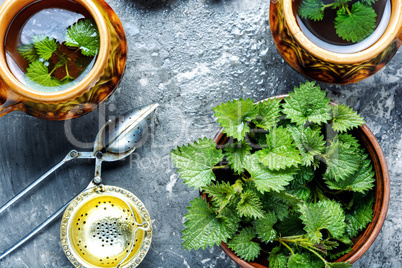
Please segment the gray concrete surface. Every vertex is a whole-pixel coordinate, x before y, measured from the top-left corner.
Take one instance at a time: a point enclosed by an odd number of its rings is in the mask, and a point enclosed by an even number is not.
[[[150,138],[131,158],[103,166],[104,183],[125,188],[136,194],[144,203],[152,216],[154,233],[151,249],[140,267],[186,268],[209,267],[238,267],[217,247],[209,248],[204,251],[184,251],[181,247],[181,233],[184,214],[189,203],[198,193],[184,185],[177,176],[170,162],[169,155],[171,149],[200,137],[212,137],[218,128],[211,109],[222,102],[236,98],[253,98],[257,100],[288,92],[306,79],[286,64],[276,50],[269,29],[268,17],[269,1],[265,0],[140,0],[107,0],[121,20],[127,33],[129,52],[126,73],[116,93],[96,111],[75,120],[64,122],[49,122],[19,113],[12,113],[0,118],[0,203],[2,204],[58,162],[72,149],[89,150],[99,128],[106,118],[117,116],[130,108],[155,102],[160,103]],[[402,53],[398,52],[389,64],[374,76],[356,84],[343,86],[320,84],[334,101],[348,104],[362,114],[381,145],[388,163],[391,179],[391,200],[388,214],[382,230],[374,244],[353,267],[402,267],[402,197],[402,129],[402,70],[400,66]],[[80,191],[92,178],[94,165],[92,161],[77,160],[66,165],[38,187],[34,192],[0,216],[0,252],[6,249]],[[59,235],[60,219],[1,262],[0,267],[72,267],[62,250]]]

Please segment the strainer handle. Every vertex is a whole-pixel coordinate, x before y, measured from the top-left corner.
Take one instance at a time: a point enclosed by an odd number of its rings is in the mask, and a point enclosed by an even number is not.
[[[133,233],[133,236],[130,248],[128,251],[128,253],[126,255],[119,263],[116,267],[117,268],[119,268],[122,263],[126,260],[131,253],[131,251],[134,245],[136,237],[136,233],[138,229],[142,230],[147,231],[150,229],[151,225],[148,221],[146,221],[142,224],[140,224],[136,221],[134,212],[132,206],[122,198],[121,200],[129,207],[131,215],[132,215],[136,228]],[[145,224],[145,227],[141,227],[144,226]]]
[[[51,174],[64,164],[71,160],[79,158],[83,158],[85,159],[90,158],[94,158],[95,157],[91,154],[93,153],[82,152],[78,152],[75,150],[73,150],[68,153],[64,159],[47,172],[28,186],[18,194],[11,199],[5,204],[0,208],[0,214],[10,206],[16,202],[27,193],[40,183],[45,179]]]
[[[45,227],[59,216],[67,207],[70,203],[75,197],[69,201],[62,207],[46,220],[23,238],[15,244],[0,255],[0,260],[1,260],[16,249],[23,244],[28,240],[39,232]]]
[[[71,199],[62,207],[38,226],[32,231],[15,244],[0,255],[0,260],[1,260],[8,255],[27,241],[39,232],[45,227],[58,217],[68,206],[76,197],[76,196]],[[91,188],[96,187],[96,185],[91,181],[89,184],[81,193]]]

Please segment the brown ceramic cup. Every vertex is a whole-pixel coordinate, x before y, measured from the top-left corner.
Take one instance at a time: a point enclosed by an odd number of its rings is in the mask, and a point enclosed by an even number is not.
[[[388,169],[385,157],[379,144],[375,137],[365,123],[364,125],[354,130],[354,135],[366,149],[372,162],[375,173],[375,186],[374,190],[375,198],[373,210],[374,210],[372,222],[368,224],[367,228],[363,231],[355,238],[353,240],[353,246],[351,251],[335,261],[342,262],[347,262],[354,263],[368,250],[375,240],[379,233],[385,220],[388,208],[390,195],[390,183]],[[251,262],[247,262],[237,256],[226,244],[222,242],[221,245],[222,250],[235,262],[242,267],[247,268],[269,268],[269,263],[266,256],[262,256],[256,260]],[[228,138],[221,130],[215,135],[214,140],[218,146],[228,142]],[[288,97],[288,95],[283,95],[277,96],[274,98],[281,98]],[[331,101],[331,105],[337,105],[337,103]]]
[[[279,52],[289,65],[302,74],[312,79],[328,83],[341,84],[354,83],[362,80],[374,74],[387,64],[395,54],[402,43],[402,0],[391,0],[391,11],[389,23],[381,37],[373,44],[367,48],[358,52],[343,54],[345,53],[337,53],[326,50],[312,42],[302,31],[297,21],[296,14],[296,6],[293,0],[270,0],[269,18],[271,31],[274,41]]]
[[[63,120],[78,117],[93,110],[113,93],[122,77],[125,68],[127,53],[127,46],[125,34],[121,23],[118,17],[106,2],[101,0],[6,0],[0,8],[0,44],[4,44],[9,25],[20,12],[34,3],[42,5],[46,8],[66,8],[70,5],[81,5],[93,18],[98,28],[100,37],[100,48],[95,62],[92,68],[86,76],[76,84],[64,90],[50,93],[33,90],[22,84],[13,74],[7,64],[4,45],[0,45],[0,116],[16,110],[22,111],[30,115],[49,120]]]

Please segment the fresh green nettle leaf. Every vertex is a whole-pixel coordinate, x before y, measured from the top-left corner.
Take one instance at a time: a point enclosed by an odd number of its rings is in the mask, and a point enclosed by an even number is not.
[[[239,215],[241,216],[252,217],[256,219],[259,218],[263,218],[264,216],[264,212],[262,209],[261,201],[257,195],[257,194],[252,191],[248,190],[243,193],[242,194],[241,199],[237,205],[237,210]]]
[[[79,21],[68,28],[65,40],[65,43],[67,46],[74,47],[81,49],[82,54],[86,56],[96,56],[99,50],[100,46],[100,38],[99,34],[98,29],[94,20],[90,19],[85,19]]]
[[[333,107],[333,116],[332,123],[333,123],[332,127],[335,131],[344,132],[353,128],[355,128],[364,124],[365,122],[361,116],[360,116],[352,109],[343,104],[341,105],[337,105]]]
[[[29,79],[43,86],[52,87],[64,85],[76,79],[91,62],[82,60],[82,55],[90,56],[94,56],[98,53],[99,47],[99,43],[92,43],[86,46],[81,46],[88,40],[96,37],[97,30],[96,25],[92,25],[95,29],[83,31],[81,26],[91,24],[90,20],[81,20],[68,28],[68,38],[73,38],[79,42],[78,49],[70,52],[65,44],[71,44],[68,39],[66,43],[61,44],[54,38],[48,36],[36,35],[32,36],[32,43],[18,47],[18,52],[29,64],[26,74]],[[91,34],[90,38],[87,36]]]
[[[276,225],[277,219],[274,212],[268,212],[266,213],[265,213],[263,218],[256,219],[254,222],[254,226],[258,237],[262,241],[266,243],[273,242],[274,238],[276,238],[277,234],[276,230],[273,227],[275,223]]]
[[[321,0],[303,0],[298,8],[298,13],[301,18],[316,21],[324,20],[324,12],[326,8],[336,9],[337,13],[334,22],[328,20],[328,23],[334,23],[336,32],[339,37],[349,42],[360,42],[369,36],[374,30],[376,26],[376,19],[377,15],[373,7],[370,6],[377,0],[362,0],[354,3],[351,7],[348,3],[351,0],[336,0],[331,3],[324,4]]]
[[[352,245],[343,245],[333,250],[328,252],[327,257],[332,260],[335,260],[344,255],[348,253],[352,250]],[[348,263],[349,262],[345,263],[348,264]],[[350,267],[350,266],[351,265],[347,266]],[[329,266],[328,266],[326,267],[331,267]],[[344,262],[343,264],[345,264]]]
[[[321,230],[325,229],[329,231],[334,238],[340,237],[344,234],[346,225],[345,222],[345,214],[340,204],[335,201],[326,200],[320,201],[314,204],[312,203],[309,204],[303,203],[299,205],[299,211],[301,214],[300,218],[305,226],[304,229],[307,233],[308,238],[317,244],[322,239],[322,235]]]
[[[234,199],[237,193],[235,189],[228,183],[222,182],[221,185],[218,181],[216,184],[212,184],[208,186],[202,187],[202,190],[210,196],[212,197],[212,201],[219,207],[223,207],[227,205],[232,199]]]
[[[327,169],[325,175],[327,179],[331,179],[336,181],[345,180],[349,176],[355,173],[358,169],[360,165],[360,156],[356,155],[353,147],[348,146],[341,142],[337,141],[332,143],[328,149],[328,152],[324,156],[327,163]]]
[[[308,187],[308,183],[314,179],[314,172],[312,168],[313,167],[306,166],[302,166],[294,177],[294,181],[293,179],[287,187],[286,185],[286,191],[290,194],[299,198],[302,200],[306,201],[310,201],[310,199],[314,196],[312,196],[310,188]]]
[[[307,186],[299,185],[297,186],[292,186],[286,187],[286,191],[290,194],[295,196],[301,199],[301,200],[308,201],[312,198],[311,190]]]
[[[301,157],[299,151],[294,143],[291,135],[286,128],[280,127],[272,129],[267,136],[267,147],[257,152],[258,158],[261,163],[265,166],[272,170],[276,170],[285,169],[294,166],[296,166],[301,163]]]
[[[258,156],[255,154],[251,155],[247,155],[245,158],[244,166],[246,170],[250,173],[252,181],[253,181],[257,189],[262,193],[271,191],[275,191],[279,192],[285,189],[284,186],[288,185],[290,181],[294,179],[293,175],[296,173],[294,169],[290,169],[279,171],[273,171],[259,163]]]
[[[371,5],[375,3],[377,0],[360,0],[361,2],[367,5]]]
[[[193,249],[197,250],[199,248],[205,249],[208,245],[212,248],[215,244],[219,245],[222,241],[226,242],[229,237],[233,234],[233,229],[232,231],[225,219],[216,217],[216,212],[209,205],[206,200],[200,198],[196,198],[190,202],[191,206],[187,207],[188,213],[184,216],[187,221],[183,224],[187,227],[183,231],[183,238],[184,242],[182,244],[184,249]]]
[[[353,265],[348,262],[335,262],[333,263],[326,263],[326,264],[325,268],[346,268],[353,267],[351,266]]]
[[[282,252],[280,247],[274,247],[270,253],[268,260],[269,260],[269,264],[271,268],[287,268],[287,265],[288,259],[284,253]]]
[[[287,118],[291,119],[291,121],[299,125],[303,125],[307,122],[311,122],[319,124],[323,123],[327,123],[331,118],[331,106],[329,105],[330,99],[325,97],[326,95],[325,91],[322,91],[318,85],[315,85],[315,82],[307,82],[304,84],[300,84],[299,88],[295,87],[294,92],[290,92],[288,98],[284,98],[285,102],[283,105],[283,111]]]
[[[249,261],[255,259],[260,253],[261,249],[260,244],[251,240],[255,238],[255,233],[253,229],[250,227],[246,227],[241,230],[239,234],[235,235],[232,240],[228,242],[228,247],[233,250],[236,254],[246,261]]]
[[[23,45],[19,46],[18,49],[19,54],[30,63],[37,61],[39,58],[39,56],[35,48],[34,44],[30,43],[31,44]]]
[[[319,164],[315,161],[315,157],[321,154],[325,151],[325,144],[324,137],[321,133],[320,129],[312,129],[309,127],[304,128],[304,127],[300,125],[298,126],[288,126],[287,130],[288,129],[292,136],[298,149],[302,157],[302,165],[307,166],[316,166]]]
[[[228,136],[232,136],[236,139],[240,141],[244,140],[245,134],[249,132],[250,128],[246,122],[249,121],[257,114],[257,110],[255,108],[254,101],[249,99],[242,99],[238,100],[234,100],[231,102],[224,103],[214,108],[215,116],[217,119],[217,121],[223,129],[222,132],[226,133]]]
[[[298,198],[292,195],[285,191],[278,192],[269,192],[265,193],[261,199],[263,206],[264,211],[273,211],[279,221],[283,221],[287,217],[295,210],[302,201]]]
[[[49,73],[48,67],[42,62],[38,60],[37,61],[30,63],[26,74],[28,78],[37,83],[43,86],[49,87],[58,86],[60,85],[60,82],[55,78],[51,76],[51,73]]]
[[[238,215],[236,205],[234,204],[228,204],[230,205],[226,205],[219,213],[218,211],[217,217],[220,218],[224,219],[229,229],[234,233],[238,231],[240,227],[240,223],[242,218]]]
[[[288,268],[312,268],[311,263],[307,254],[292,254],[289,259],[288,262]],[[322,264],[321,265],[322,267]]]
[[[324,16],[324,13],[325,7],[322,1],[320,0],[304,0],[299,7],[298,12],[301,18],[308,19],[306,18],[316,21],[322,20]]]
[[[41,38],[43,37],[37,37],[34,42],[34,46],[39,56],[45,60],[49,60],[58,47],[57,42],[55,39],[51,39],[48,37]]]
[[[373,217],[373,204],[374,200],[375,199],[371,198],[368,200],[363,199],[362,202],[358,202],[354,208],[350,211],[347,212],[345,216],[347,225],[346,230],[347,234],[351,237],[353,237],[357,236],[359,232],[366,228],[368,224],[372,221]]]
[[[277,232],[283,236],[292,236],[305,234],[305,231],[303,230],[304,226],[302,223],[301,219],[299,218],[298,214],[294,213],[289,215],[282,220],[277,223],[274,227]]]
[[[244,141],[233,143],[227,145],[224,149],[224,154],[227,160],[231,166],[233,170],[239,174],[243,172],[244,170],[244,163],[245,156],[250,154],[251,149],[252,149],[248,143]]]
[[[372,34],[376,25],[376,19],[377,15],[374,9],[370,6],[364,4],[360,2],[355,2],[352,6],[351,10],[347,9],[341,9],[337,11],[337,15],[335,19],[335,25],[336,33],[343,39],[347,41],[355,42],[359,42],[363,40]]]
[[[323,91],[313,83],[307,82],[284,100],[285,104],[281,108],[278,99],[255,105],[253,100],[242,100],[224,103],[214,109],[219,123],[231,137],[222,149],[216,149],[216,144],[210,139],[201,139],[193,144],[179,147],[173,151],[171,155],[180,176],[188,185],[199,189],[208,195],[207,201],[197,197],[188,209],[183,236],[183,248],[188,249],[204,248],[224,242],[241,258],[247,261],[252,261],[260,255],[262,249],[265,253],[271,249],[268,259],[271,267],[277,268],[302,267],[316,268],[329,267],[350,267],[349,263],[333,263],[328,262],[350,252],[353,238],[365,228],[372,219],[372,206],[374,197],[371,190],[374,182],[372,165],[358,139],[347,131],[361,124],[360,117],[347,107],[341,105],[334,109],[334,115],[332,119],[331,107]],[[262,135],[265,140],[261,149],[250,146],[252,142],[259,141]],[[277,120],[278,114],[285,114],[289,119]],[[258,130],[250,132],[250,126],[255,126]],[[228,161],[227,165],[219,165],[224,160]],[[323,190],[326,183],[329,189]],[[354,192],[345,195],[344,191]],[[337,0],[344,3],[348,0]]]
[[[343,134],[339,134],[333,139],[335,140],[337,139],[343,143],[350,146],[351,148],[360,149],[360,145],[358,140],[350,134],[342,133]]]
[[[342,8],[342,7],[346,6],[346,4],[350,1],[352,0],[335,0],[333,4],[332,9]],[[373,0],[375,1],[377,0]]]
[[[326,180],[326,183],[330,189],[351,191],[364,193],[374,187],[375,177],[375,173],[372,169],[371,161],[368,159],[368,155],[363,155],[361,160],[362,160],[358,169],[354,174],[347,177],[346,179],[337,181],[330,180]]]
[[[314,172],[312,168],[313,167],[303,166],[297,171],[297,173],[294,178],[294,179],[291,183],[302,185],[304,185],[313,180],[314,178]]]
[[[269,99],[265,101],[259,102],[257,105],[257,113],[258,114],[253,117],[252,121],[256,126],[257,127],[267,130],[271,128],[276,126],[277,122],[279,121],[280,109],[280,104],[281,100],[279,99],[273,98],[275,99]]]
[[[186,146],[179,147],[171,152],[171,156],[177,168],[181,178],[191,187],[197,188],[204,187],[216,179],[213,170],[214,166],[222,160],[224,156],[221,150],[216,149],[216,145],[213,140],[204,138],[193,144]]]

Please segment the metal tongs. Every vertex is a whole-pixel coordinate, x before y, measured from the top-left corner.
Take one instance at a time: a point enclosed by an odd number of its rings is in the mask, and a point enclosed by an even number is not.
[[[134,151],[144,135],[146,135],[148,130],[148,125],[155,110],[158,104],[153,104],[131,110],[114,120],[110,120],[104,124],[97,134],[94,144],[94,148],[93,152],[79,152],[75,150],[70,151],[64,159],[43,175],[10,200],[0,208],[0,214],[5,211],[8,207],[12,205],[56,170],[64,164],[74,159],[95,159],[95,175],[87,187],[83,191],[96,186],[102,182],[101,175],[101,165],[103,161],[110,162],[117,161],[126,157]],[[67,208],[69,204],[75,197],[74,197],[45,221],[15,244],[0,255],[0,260],[12,252],[40,231],[55,219]]]

